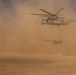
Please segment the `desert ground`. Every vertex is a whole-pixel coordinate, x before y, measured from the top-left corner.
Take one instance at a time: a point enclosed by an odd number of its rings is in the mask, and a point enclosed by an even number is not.
[[[76,57],[74,56],[63,57],[57,56],[52,56],[49,58],[44,57],[46,58],[4,58],[0,59],[0,75],[76,75]]]

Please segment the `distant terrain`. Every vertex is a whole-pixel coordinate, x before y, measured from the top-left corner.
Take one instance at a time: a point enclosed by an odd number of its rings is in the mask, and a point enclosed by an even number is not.
[[[48,59],[44,58],[45,59],[41,58],[42,59],[39,58],[35,59],[37,58],[32,58],[18,59],[12,59],[14,58],[10,59],[0,59],[0,75],[75,75],[76,73],[76,57],[72,56],[74,57],[60,57],[62,58],[56,57],[50,57],[50,59],[46,58]]]

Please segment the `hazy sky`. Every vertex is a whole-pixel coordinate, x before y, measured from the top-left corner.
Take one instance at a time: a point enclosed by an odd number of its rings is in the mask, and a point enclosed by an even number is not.
[[[14,9],[15,8],[14,4],[16,3],[17,5],[19,3],[27,5],[25,4],[28,4],[30,6],[34,6],[34,4],[37,8],[42,2],[44,6],[45,2],[47,4],[45,5],[53,3],[54,5],[59,6],[59,5],[64,3],[67,4],[68,4],[68,6],[74,10],[76,10],[76,0],[64,0],[66,1],[62,0],[12,0],[14,1],[10,0],[0,0],[1,6],[2,7],[6,7],[7,11],[9,8]],[[64,6],[65,6],[65,5],[64,4]],[[49,6],[48,5],[48,7],[49,7]]]
[[[50,9],[53,8],[55,10],[59,8],[60,9],[61,7],[66,7],[67,8],[68,7],[68,9],[71,9],[74,12],[76,11],[76,0],[0,0],[0,7],[2,10],[1,11],[3,10],[3,14],[4,12],[6,13],[7,11],[9,14],[13,15],[13,14],[16,14],[16,9],[15,8],[16,8],[16,5],[21,4],[22,6],[25,5],[25,8],[26,6],[29,6],[33,8],[40,8],[40,7],[47,8],[47,9]],[[66,6],[67,6],[67,7]]]
[[[73,18],[75,19],[76,7],[76,0],[0,0],[0,35],[0,53],[3,54],[25,54],[23,55],[32,54],[36,54],[40,55],[45,54],[47,55],[51,53],[52,52],[56,54],[67,55],[71,55],[76,53],[76,38],[76,28],[75,23],[70,24],[72,25],[66,26],[61,26],[60,31],[58,31],[57,27],[53,27],[53,30],[51,30],[51,26],[41,26],[39,20],[40,20],[39,18],[35,16],[31,16],[30,13],[40,13],[42,12],[38,10],[41,8],[43,8],[53,13],[54,13],[60,9],[60,8],[65,7],[66,9],[61,14],[66,16],[64,17]],[[55,46],[52,43],[41,41],[45,39],[50,40],[54,39],[58,40],[62,39],[63,40],[63,44]]]

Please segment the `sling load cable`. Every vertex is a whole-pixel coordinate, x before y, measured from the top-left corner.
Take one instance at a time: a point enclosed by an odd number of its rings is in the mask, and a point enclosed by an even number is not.
[[[51,26],[51,41],[52,39],[52,24]]]
[[[61,32],[60,27],[58,24],[58,39],[61,40],[62,40]]]

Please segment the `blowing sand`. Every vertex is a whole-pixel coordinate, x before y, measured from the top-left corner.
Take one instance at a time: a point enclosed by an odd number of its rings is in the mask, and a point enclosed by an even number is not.
[[[57,12],[57,11],[63,7],[67,8],[62,12],[61,11],[60,16],[64,16],[68,19],[75,19],[76,13],[75,7],[76,3],[74,6],[75,0],[0,0],[0,75],[76,75],[76,22],[71,23],[70,25],[64,26],[60,26],[60,29],[58,30],[57,26],[53,26],[51,30],[51,25],[41,26],[40,22],[41,18],[38,17],[40,16],[35,16],[29,15],[32,13],[44,13],[39,10],[40,9],[45,9],[50,12],[53,13]],[[63,40],[63,43],[61,44],[56,45],[52,44],[54,43],[42,41],[45,40]],[[6,2],[9,1],[11,2]],[[9,5],[7,4],[10,3]],[[71,2],[72,1],[74,2]]]

